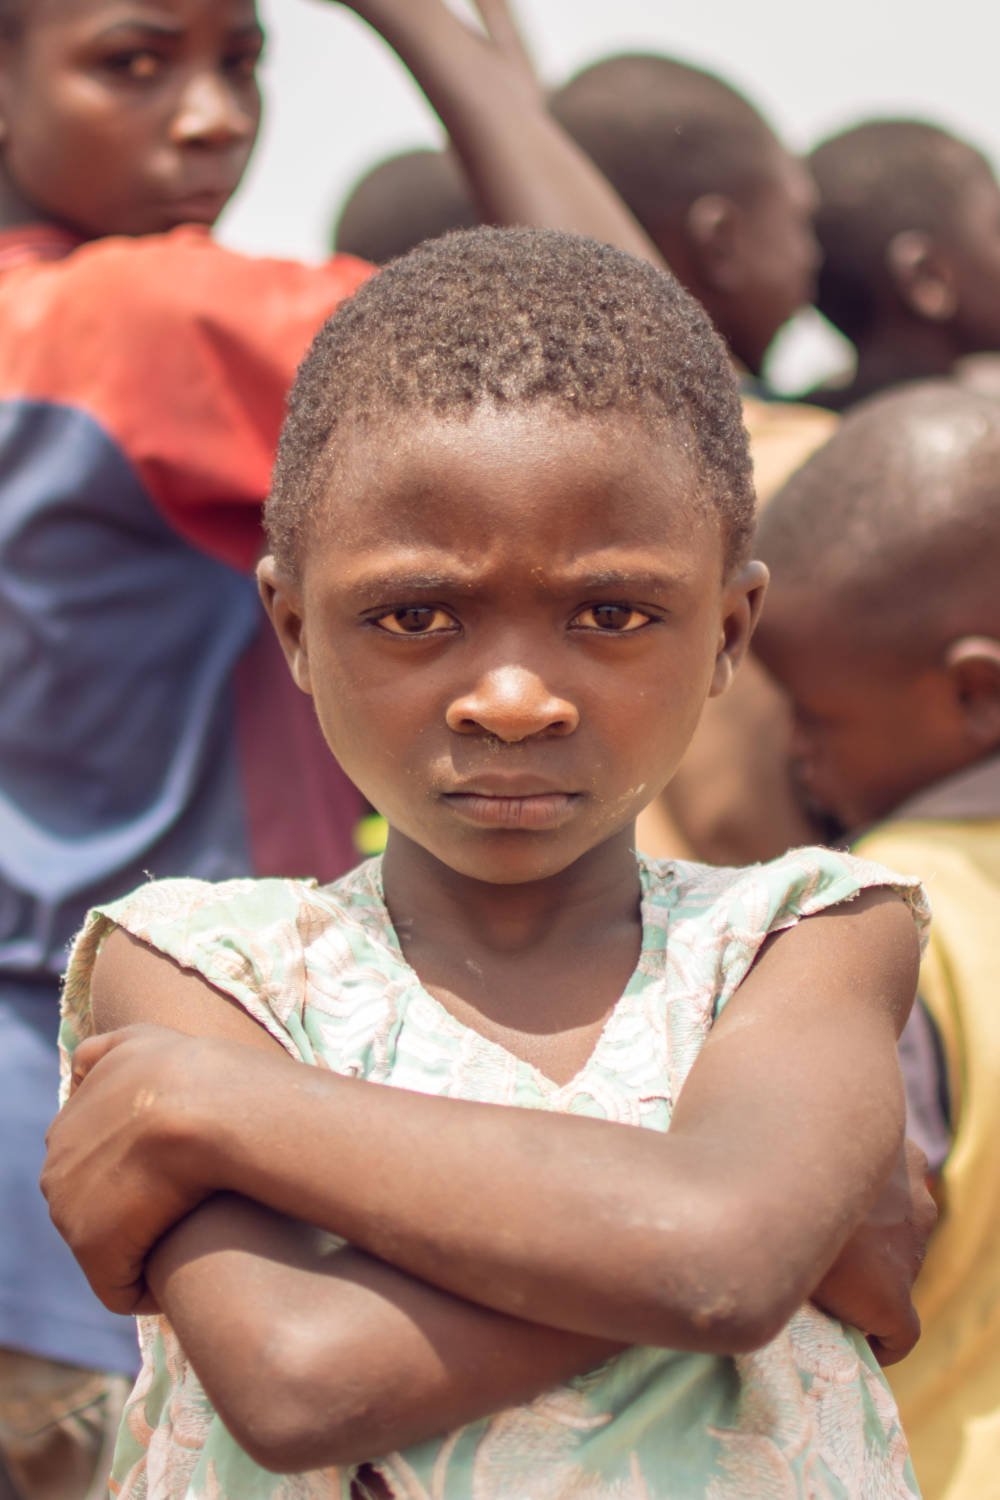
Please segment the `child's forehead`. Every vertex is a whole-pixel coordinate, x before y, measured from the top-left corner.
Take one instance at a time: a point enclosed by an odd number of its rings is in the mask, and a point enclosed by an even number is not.
[[[22,24],[37,23],[54,19],[89,23],[95,26],[159,25],[175,29],[206,20],[226,27],[257,25],[258,15],[256,0],[10,0]]]
[[[403,521],[426,534],[446,535],[450,526],[490,524],[505,517],[530,531],[533,521],[543,532],[555,513],[563,533],[612,536],[693,519],[706,511],[705,484],[694,443],[684,425],[651,420],[630,411],[574,415],[541,404],[519,408],[480,407],[462,417],[407,411],[377,422],[354,422],[331,448],[325,508],[344,534],[369,531],[381,516],[393,524]]]

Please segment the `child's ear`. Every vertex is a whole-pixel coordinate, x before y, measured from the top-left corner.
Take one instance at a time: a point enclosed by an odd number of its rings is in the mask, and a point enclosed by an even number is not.
[[[267,555],[259,562],[256,573],[260,597],[280,643],[296,685],[305,693],[311,695],[311,682],[300,586],[279,567],[273,556]]]
[[[743,278],[743,267],[740,254],[740,210],[733,200],[723,194],[704,194],[691,204],[685,216],[685,231],[701,278],[705,284],[720,291],[732,292],[740,289]]]
[[[1000,746],[1000,641],[991,637],[969,636],[953,641],[946,651],[945,661],[969,738],[977,749],[986,752]]]
[[[746,653],[761,612],[769,578],[767,567],[761,561],[751,561],[736,573],[727,584],[724,599],[724,612],[720,628],[716,661],[709,693],[710,697],[720,696],[729,687],[736,670]]]
[[[942,323],[954,318],[958,305],[958,292],[951,265],[929,235],[922,231],[902,231],[892,238],[886,250],[886,266],[898,294],[909,309],[926,321]]]

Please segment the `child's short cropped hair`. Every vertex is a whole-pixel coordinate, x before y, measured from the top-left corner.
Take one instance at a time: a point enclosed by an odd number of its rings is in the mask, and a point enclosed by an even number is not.
[[[822,142],[808,158],[820,196],[815,225],[822,253],[816,303],[824,315],[852,341],[864,339],[876,322],[892,285],[885,255],[894,236],[913,229],[944,237],[953,228],[971,175],[991,172],[987,161],[975,147],[935,125],[917,120],[887,119],[866,122]]]
[[[592,417],[626,415],[671,428],[701,479],[699,498],[720,516],[727,567],[745,558],[754,527],[754,488],[737,384],[724,346],[700,307],[667,271],[585,238],[552,231],[479,229],[450,235],[421,247],[371,280],[325,324],[299,373],[290,401],[266,514],[269,545],[281,565],[295,572],[334,460],[338,429],[415,412],[460,419],[485,405],[515,410],[546,402],[563,413]]]

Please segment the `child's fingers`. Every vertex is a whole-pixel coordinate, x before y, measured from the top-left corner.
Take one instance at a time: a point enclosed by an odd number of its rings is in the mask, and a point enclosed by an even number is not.
[[[141,1025],[121,1028],[86,1040],[79,1044],[73,1054],[70,1092],[71,1096],[84,1080],[102,1060],[123,1044],[132,1040],[139,1034],[160,1029]]]
[[[96,1065],[118,1045],[123,1033],[117,1032],[111,1032],[88,1039],[80,1044],[73,1053],[70,1091],[71,1096]]]
[[[529,49],[514,15],[508,0],[473,0],[487,35],[500,52],[519,69],[522,74],[534,84],[538,83],[537,73]]]

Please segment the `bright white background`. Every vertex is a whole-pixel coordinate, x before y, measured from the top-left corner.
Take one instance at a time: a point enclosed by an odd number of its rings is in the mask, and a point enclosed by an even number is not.
[[[660,0],[514,0],[543,76],[557,83],[579,66],[611,51],[650,47],[708,67],[743,89],[794,148],[806,148],[823,135],[872,113],[919,114],[969,136],[1000,161],[1000,7],[992,0],[781,0],[689,0],[683,5]],[[433,117],[412,82],[378,38],[340,6],[318,0],[260,0],[271,43],[264,78],[267,106],[264,132],[249,177],[221,227],[226,242],[254,252],[317,258],[323,254],[335,209],[356,177],[383,154],[439,140]],[[815,337],[801,334],[786,343],[777,367],[789,383],[808,376],[830,356]]]

